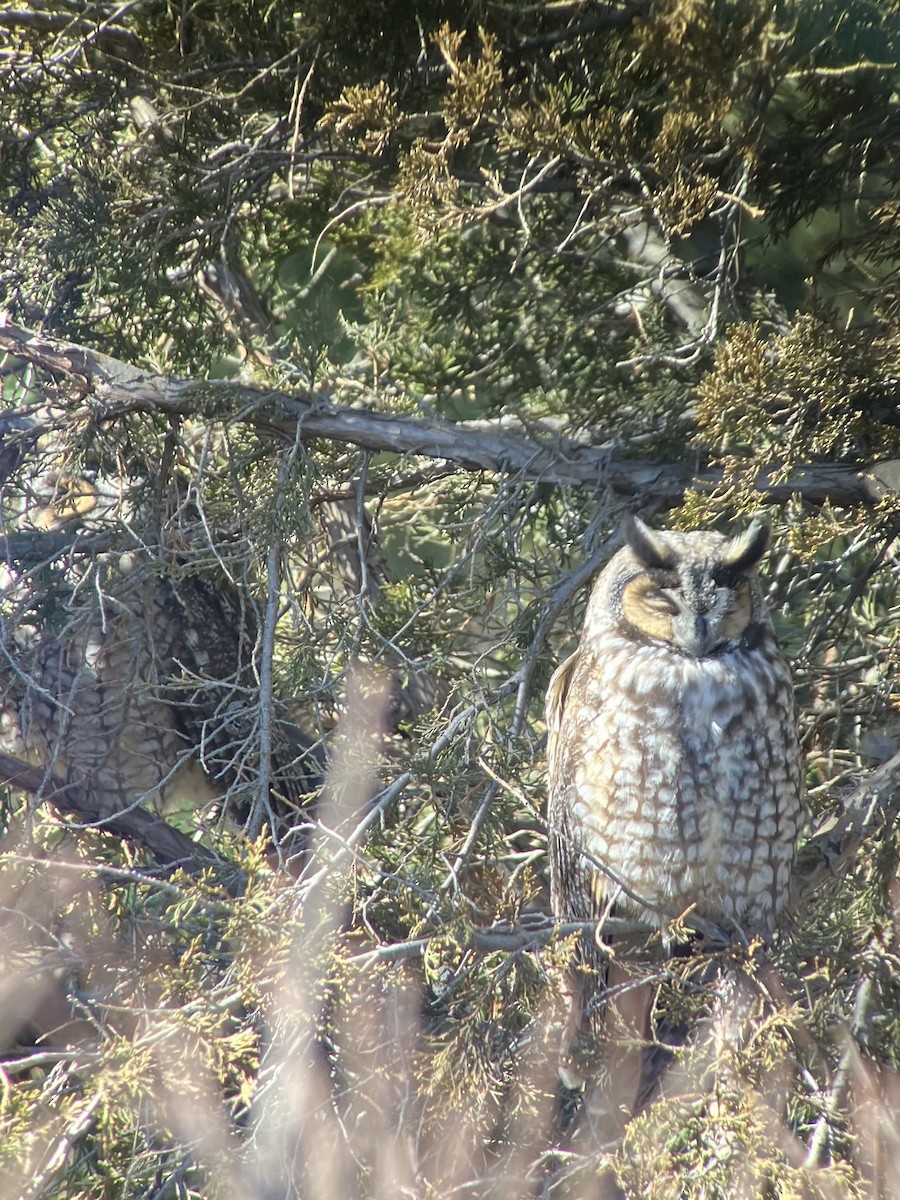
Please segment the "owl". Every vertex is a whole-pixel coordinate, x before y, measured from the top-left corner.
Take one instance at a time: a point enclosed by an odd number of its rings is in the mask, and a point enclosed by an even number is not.
[[[624,544],[598,577],[589,600],[580,647],[554,672],[548,691],[549,845],[554,914],[568,920],[600,920],[614,908],[658,928],[687,911],[743,935],[771,932],[786,902],[796,843],[803,816],[800,757],[789,668],[777,645],[755,570],[768,546],[769,530],[756,520],[734,538],[707,531],[685,533],[655,531],[634,517],[624,524]]]
[[[107,822],[138,805],[177,810],[215,805],[229,794],[232,813],[244,820],[259,770],[254,730],[259,686],[251,657],[258,633],[253,604],[224,578],[185,574],[178,578],[165,577],[149,562],[135,556],[129,570],[102,576],[104,608],[72,603],[64,631],[5,649],[14,667],[0,681],[0,752],[46,770],[54,779],[87,790],[98,821]],[[269,818],[272,835],[295,849],[302,841],[303,821],[297,819],[321,784],[319,752],[293,721],[285,704],[272,701]]]

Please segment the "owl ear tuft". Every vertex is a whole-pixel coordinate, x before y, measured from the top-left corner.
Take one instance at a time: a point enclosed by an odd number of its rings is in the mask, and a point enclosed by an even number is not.
[[[672,549],[657,532],[649,527],[637,517],[627,513],[622,522],[621,530],[624,541],[641,564],[649,569],[672,570],[675,564],[675,555]]]
[[[737,574],[750,570],[758,564],[769,545],[770,531],[768,525],[758,519],[754,519],[745,531],[730,539],[726,544],[721,561],[723,566]]]

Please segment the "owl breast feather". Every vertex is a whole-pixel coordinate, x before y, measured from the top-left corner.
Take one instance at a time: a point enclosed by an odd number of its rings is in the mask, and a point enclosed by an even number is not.
[[[697,660],[657,645],[640,647],[623,640],[618,648],[605,645],[602,672],[586,652],[574,671],[563,723],[568,762],[572,827],[580,830],[582,855],[620,882],[618,903],[658,924],[691,909],[699,915],[751,929],[770,929],[784,904],[801,817],[799,753],[794,725],[791,682],[787,666],[771,642],[767,653],[739,651]],[[605,886],[607,894],[617,890],[611,879]]]

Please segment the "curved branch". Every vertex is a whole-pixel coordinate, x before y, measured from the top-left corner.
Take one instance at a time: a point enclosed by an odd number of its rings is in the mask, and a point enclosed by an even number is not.
[[[249,423],[261,434],[290,441],[322,438],[375,451],[450,461],[465,469],[487,471],[560,486],[607,488],[638,501],[674,507],[689,486],[714,487],[721,482],[721,472],[711,470],[695,474],[681,462],[661,463],[618,457],[612,452],[557,435],[547,440],[485,427],[485,422],[467,423],[332,405],[322,392],[307,399],[273,389],[255,388],[229,381],[203,381],[149,374],[100,352],[8,324],[0,327],[0,350],[59,375],[84,381],[84,391],[99,408],[98,417],[108,419],[138,411],[181,416],[204,414],[210,420]],[[817,464],[799,468],[785,481],[776,468],[763,468],[746,482],[774,503],[783,503],[796,493],[811,503],[876,504],[891,488],[877,478],[877,467]]]
[[[148,851],[160,865],[169,870],[181,868],[194,874],[210,868],[224,868],[234,877],[235,869],[216,855],[194,842],[191,838],[143,807],[133,805],[111,817],[100,819],[101,805],[93,801],[89,791],[50,776],[44,771],[5,753],[0,753],[0,786],[6,785],[47,801],[60,811],[75,818],[78,822],[93,825]],[[233,886],[226,883],[229,891],[235,890]]]

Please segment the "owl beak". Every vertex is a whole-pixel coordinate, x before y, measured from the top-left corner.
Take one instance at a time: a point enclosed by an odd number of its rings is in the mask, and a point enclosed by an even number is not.
[[[717,625],[711,622],[708,615],[696,615],[689,621],[682,637],[682,644],[689,655],[696,658],[703,657],[711,652],[720,641]]]

